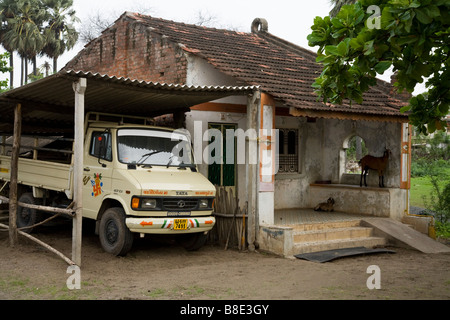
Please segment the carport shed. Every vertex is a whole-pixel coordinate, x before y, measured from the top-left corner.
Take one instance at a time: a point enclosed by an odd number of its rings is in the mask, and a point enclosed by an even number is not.
[[[72,260],[65,259],[69,263],[81,266],[82,210],[83,205],[82,198],[84,123],[85,113],[90,112],[125,114],[129,116],[152,117],[167,114],[174,114],[175,122],[192,106],[233,95],[253,96],[259,89],[254,86],[237,87],[223,86],[193,86],[148,82],[123,78],[112,77],[89,72],[78,72],[70,70],[60,72],[24,86],[0,94],[1,115],[0,120],[0,135],[13,137],[11,160],[9,205],[9,227],[10,243],[13,247],[17,241],[17,230],[15,218],[18,206],[17,189],[18,158],[20,153],[20,139],[22,135],[41,135],[45,136],[66,135],[73,135],[74,141],[73,163],[74,175],[74,191],[73,204],[69,210],[59,210],[73,215]],[[55,211],[55,208],[44,208],[49,211]]]

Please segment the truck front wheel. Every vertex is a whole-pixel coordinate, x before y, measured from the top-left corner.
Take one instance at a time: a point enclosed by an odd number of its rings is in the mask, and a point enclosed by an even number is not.
[[[121,208],[116,207],[107,209],[100,220],[99,236],[102,247],[107,252],[117,256],[124,256],[130,251],[133,243],[133,233],[126,227],[125,220],[125,211]]]

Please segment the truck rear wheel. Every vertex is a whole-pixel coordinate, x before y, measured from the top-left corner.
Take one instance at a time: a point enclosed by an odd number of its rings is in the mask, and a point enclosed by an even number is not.
[[[117,256],[124,256],[130,251],[133,243],[133,233],[126,227],[125,220],[125,211],[121,208],[116,207],[107,209],[100,220],[99,236],[102,247],[107,252]]]
[[[20,230],[26,233],[31,233],[34,228],[27,228],[28,227],[34,225],[40,221],[40,214],[39,210],[18,206],[17,211],[17,220],[16,222],[17,228],[25,228],[25,229]],[[18,201],[23,203],[35,205],[40,204],[36,198],[34,198],[32,193],[24,193],[20,196]]]
[[[188,251],[194,251],[198,250],[205,244],[207,239],[207,235],[203,233],[192,233],[194,234],[189,234],[181,235],[178,239],[178,243],[182,246]]]

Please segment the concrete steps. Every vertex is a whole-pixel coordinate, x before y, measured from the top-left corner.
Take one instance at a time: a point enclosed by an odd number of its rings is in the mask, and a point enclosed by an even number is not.
[[[383,237],[377,237],[373,235],[373,228],[362,226],[360,220],[351,220],[347,221],[343,221],[324,223],[303,224],[294,226],[293,235],[293,251],[297,254],[314,252],[337,249],[356,247],[364,247],[371,248],[379,246],[386,246],[387,240]]]

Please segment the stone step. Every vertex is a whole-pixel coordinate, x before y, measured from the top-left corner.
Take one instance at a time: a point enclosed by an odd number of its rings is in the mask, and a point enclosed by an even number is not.
[[[387,242],[385,238],[379,237],[362,237],[364,238],[344,239],[340,239],[324,241],[318,241],[306,242],[294,243],[293,250],[296,254],[308,253],[315,252],[338,249],[358,247],[364,247],[371,248],[379,246],[385,246]]]
[[[335,221],[331,222],[327,222],[323,223],[324,222],[305,224],[299,224],[290,226],[297,232],[298,230],[299,232],[304,231],[314,231],[331,229],[336,228],[344,228],[357,227],[361,225],[361,220],[356,219],[356,220]]]
[[[294,230],[294,243],[307,242],[311,242],[326,241],[343,239],[366,238],[371,236],[373,232],[373,229],[369,227],[347,227],[343,228],[335,228],[315,230],[303,231]]]

